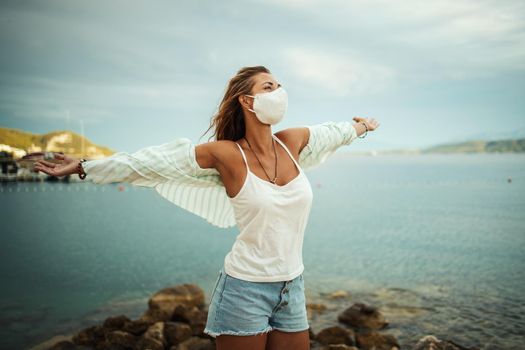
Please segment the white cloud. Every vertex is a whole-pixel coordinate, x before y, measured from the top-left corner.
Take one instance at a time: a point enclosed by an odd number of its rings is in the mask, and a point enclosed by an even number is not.
[[[396,42],[409,44],[430,51],[435,51],[437,60],[445,65],[448,72],[452,74],[469,75],[486,75],[487,69],[501,70],[525,68],[525,7],[523,2],[505,1],[445,1],[426,3],[410,0],[394,4],[385,2],[385,13],[394,20],[406,22],[408,27],[415,30],[407,30],[401,35],[395,37]]]
[[[308,21],[310,26],[316,27],[320,33],[326,34],[327,40],[322,44],[325,48],[331,45],[351,45],[355,49],[367,54],[385,57],[390,56],[392,60],[389,65],[395,66],[398,71],[422,81],[446,78],[463,79],[498,74],[503,71],[525,69],[525,2],[518,0],[509,1],[489,0],[472,1],[468,0],[447,0],[431,1],[409,0],[398,1],[384,0],[327,0],[323,1],[307,0],[269,0],[274,6],[287,8],[304,16]],[[334,38],[345,38],[343,42]],[[374,54],[368,49],[375,48]]]
[[[370,63],[360,60],[352,54],[341,54],[329,53],[311,49],[301,48],[291,48],[284,51],[284,59],[294,75],[303,81],[300,83],[305,83],[313,86],[320,85],[337,96],[376,94],[385,91],[395,83],[396,75],[395,69],[382,65]]]

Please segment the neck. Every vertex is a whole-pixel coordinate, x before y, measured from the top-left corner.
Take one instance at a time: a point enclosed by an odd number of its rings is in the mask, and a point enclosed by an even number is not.
[[[273,155],[273,143],[272,130],[270,125],[262,124],[256,127],[251,127],[246,129],[245,138],[249,143],[249,147],[259,155]]]

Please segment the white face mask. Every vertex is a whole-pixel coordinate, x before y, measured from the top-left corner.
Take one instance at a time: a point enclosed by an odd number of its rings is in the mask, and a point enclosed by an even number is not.
[[[253,109],[247,109],[255,113],[256,117],[263,123],[272,125],[276,124],[282,120],[286,112],[288,104],[288,97],[286,91],[281,87],[280,87],[270,92],[260,93],[254,96],[250,95],[245,95],[254,98]]]

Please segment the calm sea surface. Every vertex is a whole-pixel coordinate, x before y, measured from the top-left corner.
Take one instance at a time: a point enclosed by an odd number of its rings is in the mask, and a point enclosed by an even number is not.
[[[314,190],[314,201],[303,247],[304,273],[308,302],[325,302],[333,312],[318,316],[310,323],[315,333],[325,326],[337,324],[336,314],[357,301],[372,303],[385,313],[390,324],[384,332],[397,336],[403,346],[409,346],[426,334],[485,349],[523,349],[525,340],[525,155],[496,154],[398,156],[354,156],[337,154],[319,168],[306,172]],[[51,183],[17,183],[0,185],[0,281],[0,348],[5,349],[27,348],[53,336],[70,333],[101,321],[108,316],[124,313],[131,318],[137,317],[145,310],[148,296],[165,286],[182,283],[196,283],[204,289],[208,298],[224,258],[234,241],[238,228],[222,229],[211,226],[204,220],[170,203],[151,189],[118,184],[98,185],[90,183],[69,184]],[[326,295],[337,290],[347,290],[349,298],[332,300]]]

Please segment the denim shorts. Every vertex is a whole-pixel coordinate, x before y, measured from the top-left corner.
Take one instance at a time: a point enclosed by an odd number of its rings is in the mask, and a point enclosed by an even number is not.
[[[255,282],[243,280],[226,274],[223,267],[219,272],[210,300],[206,325],[203,332],[213,337],[223,334],[236,335],[254,335],[269,332],[275,329],[286,332],[306,331],[309,327],[307,316],[303,274],[291,280],[272,282]]]

